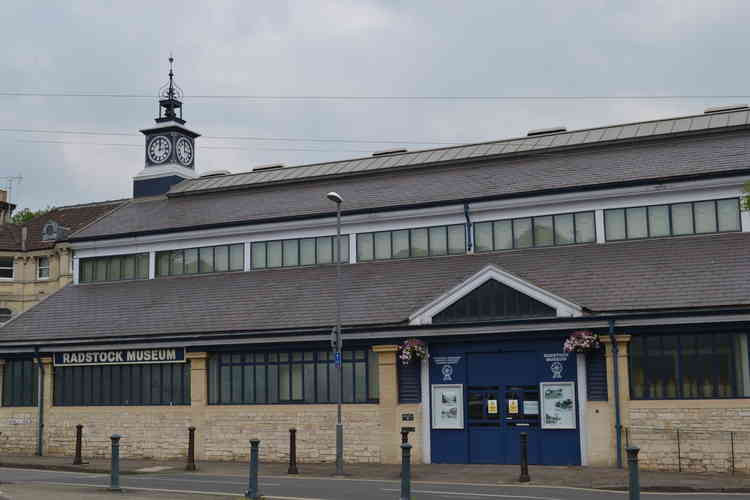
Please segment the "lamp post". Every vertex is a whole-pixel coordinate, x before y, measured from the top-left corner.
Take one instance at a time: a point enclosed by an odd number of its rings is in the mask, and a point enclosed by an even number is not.
[[[341,204],[343,200],[341,196],[334,191],[327,193],[326,198],[336,204],[337,208],[337,227],[336,250],[334,253],[336,260],[336,324],[335,328],[332,332],[332,340],[331,338],[336,370],[337,413],[336,436],[336,475],[344,475],[343,466],[343,434],[342,411],[342,398],[343,392],[342,388],[343,378],[342,355],[342,346],[343,340],[341,330],[341,215]]]

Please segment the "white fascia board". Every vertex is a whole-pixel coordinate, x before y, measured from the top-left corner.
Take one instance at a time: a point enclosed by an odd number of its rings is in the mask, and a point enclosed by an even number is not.
[[[488,281],[493,279],[555,309],[557,317],[580,317],[583,313],[582,307],[568,300],[551,293],[531,283],[501,269],[491,263],[461,283],[416,311],[408,318],[411,326],[432,324],[432,318],[439,313]]]
[[[162,165],[145,167],[132,179],[137,180],[145,180],[164,177],[171,175],[175,175],[187,179],[194,179],[198,177],[196,170],[172,163]]]

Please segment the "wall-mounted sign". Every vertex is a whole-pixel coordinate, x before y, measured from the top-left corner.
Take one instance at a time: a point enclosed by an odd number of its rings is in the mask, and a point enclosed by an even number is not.
[[[401,415],[402,419],[402,421],[414,421],[415,416],[414,415],[413,413],[405,413]]]
[[[8,425],[28,425],[32,423],[31,418],[30,416],[26,415],[25,416],[15,417],[9,417],[8,420]]]
[[[544,429],[576,429],[576,418],[575,385],[573,381],[568,382],[544,382],[540,383],[541,404],[542,417],[541,415],[541,427]]]
[[[440,384],[438,385],[432,385],[432,427],[435,429],[464,429],[463,412],[463,385],[459,384]]]
[[[461,359],[461,356],[437,356],[432,358],[434,363],[439,366],[441,366],[440,371],[442,378],[442,382],[452,382],[454,374],[454,365],[458,364]]]
[[[487,411],[489,415],[496,415],[498,412],[498,405],[497,400],[488,400],[487,402],[488,408],[487,406]]]
[[[523,401],[523,411],[524,415],[539,415],[539,401]]]
[[[517,399],[508,399],[508,413],[511,414],[518,414],[519,410],[519,406],[518,401]]]
[[[54,366],[79,366],[102,365],[135,364],[172,363],[180,363],[185,362],[185,348],[162,348],[158,349],[131,349],[100,351],[87,351],[54,353]]]
[[[568,359],[569,353],[548,353],[543,355],[546,362],[549,363],[549,367],[552,374],[552,379],[560,379],[562,378],[565,366],[564,364]]]

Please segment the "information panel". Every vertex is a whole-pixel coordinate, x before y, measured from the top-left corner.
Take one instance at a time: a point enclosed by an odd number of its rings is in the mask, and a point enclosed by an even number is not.
[[[463,398],[463,384],[440,384],[438,385],[432,385],[432,427],[435,429],[464,429],[463,407],[464,405]]]
[[[576,418],[575,385],[571,380],[570,382],[544,382],[540,383],[540,388],[542,412],[541,425],[542,429],[576,429]]]

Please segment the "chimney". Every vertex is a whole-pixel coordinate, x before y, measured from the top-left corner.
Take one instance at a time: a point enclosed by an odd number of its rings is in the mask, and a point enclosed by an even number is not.
[[[7,202],[8,195],[6,190],[0,189],[0,224],[4,224],[9,223],[11,219],[12,213],[16,206],[14,204]]]

